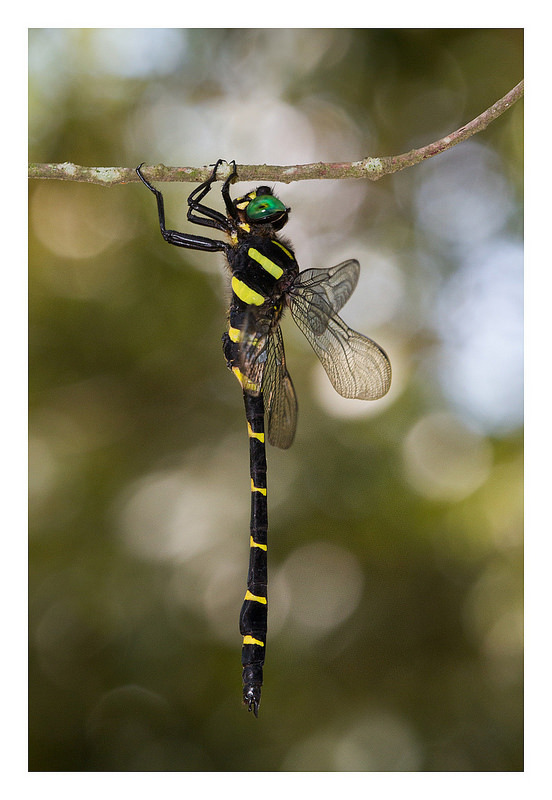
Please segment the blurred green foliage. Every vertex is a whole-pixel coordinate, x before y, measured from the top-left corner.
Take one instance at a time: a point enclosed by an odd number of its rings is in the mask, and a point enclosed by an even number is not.
[[[314,355],[291,325],[284,325],[288,359],[301,406],[297,439],[290,452],[269,452],[271,602],[265,687],[258,721],[242,709],[238,614],[244,590],[248,552],[248,485],[247,440],[240,393],[222,358],[220,338],[226,322],[224,271],[220,258],[166,247],[158,231],[154,200],[140,184],[106,188],[38,180],[30,188],[30,770],[35,771],[516,771],[522,770],[522,374],[521,369],[522,106],[520,102],[475,139],[417,167],[378,182],[302,182],[278,190],[293,210],[288,230],[303,269],[358,256],[364,276],[342,316],[389,351],[395,379],[388,400],[365,406],[335,398],[317,371]],[[523,40],[520,29],[356,29],[37,29],[30,32],[30,160],[91,165],[208,164],[221,157],[244,163],[301,163],[401,153],[443,136],[486,109],[522,78]],[[165,185],[168,225],[184,230],[188,185]]]

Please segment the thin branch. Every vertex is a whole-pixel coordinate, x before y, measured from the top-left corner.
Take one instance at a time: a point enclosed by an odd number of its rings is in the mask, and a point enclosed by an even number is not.
[[[397,156],[368,157],[360,161],[345,163],[318,163],[290,166],[256,165],[237,165],[240,181],[265,180],[287,183],[299,180],[314,179],[366,178],[374,181],[430,158],[462,142],[484,129],[522,97],[524,92],[523,79],[507,94],[473,120],[452,133],[430,144]],[[69,163],[56,164],[29,164],[29,178],[54,179],[85,182],[107,186],[138,181],[134,168],[116,167],[84,167]],[[199,183],[207,179],[211,172],[210,165],[202,168],[184,167],[167,167],[162,164],[145,168],[148,178],[158,182],[182,181]],[[224,178],[225,174],[222,168],[219,177]]]

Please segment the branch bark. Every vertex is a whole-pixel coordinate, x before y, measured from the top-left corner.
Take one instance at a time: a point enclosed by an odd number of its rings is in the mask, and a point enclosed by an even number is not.
[[[260,165],[237,165],[239,177],[242,181],[264,180],[288,183],[299,180],[314,179],[366,178],[375,181],[385,176],[414,165],[434,156],[462,142],[484,129],[522,97],[524,92],[523,80],[502,98],[471,121],[457,130],[430,144],[397,156],[368,157],[357,162],[315,163],[292,166]],[[53,179],[85,182],[107,186],[138,181],[134,168],[122,167],[85,167],[66,162],[59,164],[29,164],[29,178]],[[161,165],[147,167],[147,175],[150,180],[161,182],[170,182],[174,181],[199,183],[207,179],[211,173],[210,165],[201,168],[185,167],[169,167]],[[220,177],[225,178],[224,170],[220,169]]]

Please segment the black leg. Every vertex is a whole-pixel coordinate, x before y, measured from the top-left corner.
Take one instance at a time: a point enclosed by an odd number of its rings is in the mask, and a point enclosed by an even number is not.
[[[188,206],[187,219],[192,223],[214,228],[229,233],[231,229],[227,217],[219,212],[204,205],[200,202],[207,194],[211,190],[212,183],[216,181],[216,175],[218,168],[224,159],[219,159],[214,166],[213,171],[208,179],[191,193],[188,198]],[[196,215],[201,213],[203,217]],[[235,171],[235,162],[234,164],[234,173]]]
[[[233,165],[233,170],[225,181],[222,188],[221,193],[224,200],[228,216],[234,220],[238,219],[237,211],[231,198],[229,192],[229,188],[231,184],[237,177],[237,168],[234,160],[229,163]]]
[[[213,252],[222,251],[226,252],[228,248],[228,244],[222,241],[209,239],[198,235],[182,233],[174,230],[167,230],[165,223],[164,201],[162,193],[153,186],[142,174],[141,165],[135,169],[139,177],[144,184],[156,197],[160,228],[163,238],[170,244],[185,248]]]

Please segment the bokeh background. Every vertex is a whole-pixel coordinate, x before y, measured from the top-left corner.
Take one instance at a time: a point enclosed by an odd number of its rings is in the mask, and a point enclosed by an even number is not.
[[[379,181],[306,181],[275,188],[293,210],[287,230],[303,269],[357,257],[362,278],[342,317],[386,348],[394,368],[390,395],[374,404],[343,400],[334,393],[308,344],[289,319],[283,324],[288,360],[300,403],[298,434],[291,451],[269,451],[270,607],[265,687],[258,721],[241,708],[239,613],[247,574],[249,507],[248,444],[239,387],[225,367],[221,347],[228,283],[221,257],[167,247],[159,234],[154,199],[139,183],[109,188],[67,182],[33,181],[30,187],[30,696],[30,771],[520,771],[522,762],[522,424],[523,420],[522,183],[523,110],[521,101],[482,133],[436,158]],[[37,29],[29,31],[30,160],[99,166],[149,164],[204,166],[221,157],[241,163],[291,164],[396,154],[427,144],[471,120],[523,78],[523,31],[508,29]],[[169,226],[184,230],[188,184],[163,184]]]

